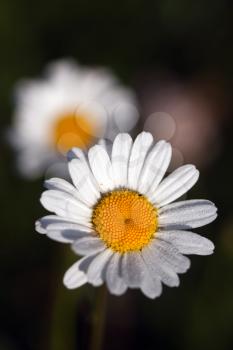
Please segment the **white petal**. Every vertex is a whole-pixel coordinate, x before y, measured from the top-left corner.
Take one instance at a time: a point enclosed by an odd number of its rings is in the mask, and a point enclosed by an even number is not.
[[[85,166],[84,166],[82,161],[78,159],[74,159],[70,161],[68,165],[70,174],[73,182],[75,186],[78,190],[79,198],[85,203],[89,206],[93,206],[96,203],[100,196],[98,186],[89,167]]]
[[[80,259],[80,260],[71,266],[67,271],[64,276],[63,281],[64,285],[69,289],[74,289],[79,287],[86,283],[87,283],[87,278],[84,272],[80,271],[79,268],[80,264],[82,261],[82,259]]]
[[[186,201],[182,201],[170,204],[159,210],[159,226],[164,227],[171,230],[176,229],[188,229],[202,226],[213,221],[216,217],[216,212],[217,210],[215,206],[212,202],[205,200],[188,200]]]
[[[42,234],[46,234],[47,232],[47,227],[51,222],[55,222],[56,218],[59,218],[55,215],[48,215],[50,216],[45,216],[39,219],[35,222],[35,228],[38,233]]]
[[[171,145],[164,141],[159,141],[149,153],[144,164],[142,172],[140,176],[138,190],[140,192],[145,194],[149,193],[149,197],[151,196],[161,181],[167,169],[170,162],[171,156]]]
[[[94,286],[99,285],[99,282],[102,276],[104,270],[107,266],[109,260],[113,253],[110,249],[107,249],[100,253],[99,253],[91,263],[87,271],[87,274],[88,282],[94,285]]]
[[[183,254],[188,254],[207,255],[212,254],[214,249],[214,245],[210,240],[195,233],[187,231],[161,231],[156,233],[156,237],[171,243]]]
[[[127,185],[128,169],[128,165],[131,147],[132,147],[132,138],[127,134],[122,133],[117,136],[114,141],[112,150],[112,154],[111,161],[112,159],[113,179],[116,187],[126,187]]]
[[[38,229],[38,232],[41,233],[46,234],[48,229],[52,224],[54,228],[57,224],[57,228],[64,229],[71,229],[88,232],[93,232],[93,230],[92,229],[87,227],[80,224],[75,223],[72,219],[62,217],[55,215],[49,215],[43,217],[36,221],[36,229]]]
[[[70,243],[76,240],[77,238],[82,237],[88,235],[92,231],[90,228],[74,223],[68,221],[63,218],[56,216],[50,215],[52,216],[46,216],[36,221],[36,228],[37,232],[45,234],[50,238],[57,241],[65,243]]]
[[[122,260],[122,267],[121,269],[122,277],[127,286],[131,287],[132,288],[136,288],[141,286],[145,273],[145,268],[143,260],[140,254],[141,253],[134,252],[124,253]]]
[[[83,237],[79,239],[78,239],[73,243],[72,248],[75,253],[79,255],[90,255],[101,252],[103,250],[106,248],[105,244],[99,239],[101,238],[90,236],[86,236],[88,237]]]
[[[129,161],[128,178],[128,184],[129,188],[136,190],[137,190],[138,183],[141,171],[148,151],[153,143],[153,138],[151,134],[146,132],[141,132],[137,137],[133,144]]]
[[[147,269],[147,271],[145,275],[141,286],[141,290],[144,294],[145,295],[150,298],[153,299],[161,295],[162,291],[162,284],[159,278],[150,273],[145,263],[145,269]]]
[[[112,173],[112,167],[109,156],[108,155],[104,148],[103,148],[99,145],[94,145],[89,151],[88,155],[91,168],[94,175],[102,192],[105,192],[113,189],[114,185]]]
[[[142,250],[142,255],[145,262],[149,270],[151,275],[160,278],[162,282],[171,287],[178,286],[179,284],[179,279],[177,275],[170,265],[168,263],[164,262],[159,253],[153,249],[152,249],[149,244],[149,246],[148,246]]]
[[[45,187],[49,190],[58,190],[69,193],[70,194],[74,196],[78,195],[77,194],[77,189],[76,191],[75,187],[65,180],[60,178],[52,178],[50,179],[45,181],[44,183]]]
[[[165,263],[169,264],[174,271],[178,273],[183,273],[187,271],[189,269],[190,265],[190,260],[186,257],[181,254],[177,248],[168,242],[158,239],[160,238],[156,238],[152,240],[151,244],[151,248],[155,251],[157,252],[160,257],[160,259],[164,261],[164,263]]]
[[[93,260],[97,257],[99,253],[95,254],[89,255],[88,256],[84,256],[81,260],[79,267],[80,271],[81,271],[87,275],[87,272],[89,267]],[[95,286],[97,286],[103,284],[103,280],[101,275],[98,280],[94,281],[96,282]]]
[[[47,235],[50,239],[63,243],[71,243],[79,237],[82,237],[87,235],[87,233],[81,231],[69,230],[65,230],[61,231],[53,230],[52,229],[48,231]]]
[[[60,220],[62,221],[53,222],[55,223],[50,223],[47,227],[47,231],[52,230],[64,230],[81,231],[85,234],[89,233],[93,233],[94,232],[93,229],[83,225],[75,223],[67,222]],[[79,237],[78,234],[77,237]]]
[[[80,201],[87,204],[88,206],[92,206],[95,202],[96,200],[90,200],[90,198],[92,199],[93,195],[91,186],[86,186],[90,184],[88,183],[87,185],[88,180],[88,176],[86,176],[85,179],[87,179],[84,183],[84,179],[85,178],[80,179],[80,184],[84,185],[79,187],[81,188],[78,190],[74,186],[65,180],[58,178],[52,178],[48,180],[46,180],[44,184],[47,189],[52,190],[57,190],[65,192],[71,195]],[[76,159],[72,161],[80,161]],[[89,167],[85,167],[86,170]],[[98,190],[97,193],[99,193]]]
[[[87,273],[87,271],[91,263],[98,255],[98,253],[96,254],[94,254],[86,256],[82,258],[79,266],[79,269],[85,273],[86,275]]]
[[[72,228],[60,228],[60,223],[59,225],[55,224],[52,224],[48,226],[47,231],[47,235],[49,238],[59,242],[66,243],[71,243],[78,239],[79,238],[89,235],[89,233],[82,231],[78,230],[78,226],[76,229],[74,226],[76,224],[69,224],[72,225]]]
[[[157,207],[161,207],[165,205],[170,203],[178,198],[188,191],[197,181],[199,176],[199,171],[192,165],[184,165],[176,170],[164,179],[152,195],[151,200]]]
[[[75,220],[75,222],[87,225],[90,221],[91,216],[92,212],[86,205],[67,193],[59,191],[53,190],[49,190],[42,193],[41,200],[42,205],[48,210],[53,212],[59,216]]]
[[[114,253],[108,264],[106,272],[106,281],[108,288],[110,292],[111,293],[115,295],[120,295],[124,294],[127,288],[127,287],[123,280],[120,276],[120,265],[122,257],[123,256],[118,253]]]
[[[99,139],[98,144],[99,145],[103,148],[104,148],[107,153],[109,156],[110,157],[111,157],[112,149],[112,141],[111,141],[107,139]]]

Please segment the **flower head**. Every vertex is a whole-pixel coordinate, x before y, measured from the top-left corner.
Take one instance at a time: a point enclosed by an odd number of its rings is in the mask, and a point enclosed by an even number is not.
[[[212,202],[205,200],[188,200],[172,203],[190,189],[198,181],[199,171],[192,165],[186,165],[179,168],[169,175],[163,180],[171,158],[171,145],[163,140],[154,145],[152,134],[143,132],[133,142],[129,134],[120,134],[115,138],[110,155],[104,146],[96,145],[89,149],[88,158],[78,149],[73,149],[69,154],[69,170],[74,185],[57,178],[46,181],[45,185],[49,189],[42,194],[41,202],[46,209],[56,214],[45,217],[37,221],[36,228],[39,233],[43,233],[55,240],[66,243],[70,243],[75,253],[82,256],[66,273],[64,277],[64,284],[70,289],[79,287],[87,282],[97,287],[105,282],[110,292],[116,295],[121,295],[129,288],[140,288],[143,293],[150,298],[158,297],[162,291],[162,283],[172,287],[179,285],[178,273],[185,273],[190,266],[190,260],[182,254],[192,254],[207,255],[213,252],[214,246],[211,241],[188,230],[208,224],[216,218],[216,207]]]
[[[49,65],[43,79],[25,81],[19,84],[16,90],[16,108],[14,118],[14,125],[10,133],[10,141],[18,152],[18,164],[21,171],[26,177],[35,177],[41,175],[51,164],[63,161],[63,156],[71,147],[78,147],[85,150],[95,143],[100,136],[111,139],[120,131],[128,131],[134,126],[137,120],[135,112],[135,96],[129,89],[122,87],[110,71],[103,69],[81,67],[70,60],[62,60]],[[124,114],[124,118],[120,117]]]

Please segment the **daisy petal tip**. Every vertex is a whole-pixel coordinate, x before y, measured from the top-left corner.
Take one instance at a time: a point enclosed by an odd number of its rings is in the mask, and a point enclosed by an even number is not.
[[[108,288],[108,292],[112,295],[117,297],[121,296],[126,293],[127,288],[126,286],[124,290],[114,291],[113,291]]]
[[[39,221],[38,219],[35,223],[35,228],[36,232],[42,234],[46,234],[46,230],[42,227],[40,218]]]
[[[158,297],[157,296],[157,295],[147,293],[144,291],[141,292],[145,295],[143,296],[145,296],[150,299],[153,300]]]
[[[210,205],[212,205],[215,209],[215,213],[217,213],[218,209],[214,202],[210,201],[208,201]]]
[[[162,289],[161,287],[160,291],[149,291],[142,288],[141,289],[141,293],[142,291],[143,295],[152,300],[156,300],[155,299],[160,297],[162,293]]]
[[[199,179],[200,172],[195,165],[194,166],[193,164],[191,170],[192,168],[195,173],[197,177],[198,176]]]
[[[105,149],[102,145],[97,144],[93,146],[89,149],[88,153],[88,157],[90,165],[92,165],[92,164],[97,157],[98,156],[100,156],[104,154],[105,157],[107,153]],[[108,155],[107,156],[108,158]]]
[[[178,277],[178,281],[177,279],[176,283],[174,283],[173,287],[179,287],[180,285],[180,279]]]
[[[91,282],[91,285],[95,287],[99,287],[104,283],[102,279],[100,279],[102,278],[98,279],[94,281]]]
[[[215,249],[213,249],[208,251],[204,254],[201,255],[209,256],[207,255],[212,255],[213,254]]]
[[[50,187],[51,179],[46,179],[43,183],[44,188],[48,189]]]
[[[158,148],[160,145],[161,149],[162,150],[167,153],[167,156],[171,156],[172,152],[172,147],[170,143],[163,139],[161,140],[159,140],[156,144]]]
[[[200,176],[200,172],[196,167],[196,182],[197,182]]]
[[[67,161],[69,162],[73,159],[77,159],[76,153],[76,149],[74,148],[73,148],[69,150],[66,155]]]
[[[190,259],[186,258],[188,259],[187,262],[187,263],[184,267],[183,271],[179,273],[185,273],[189,270],[191,266],[191,262]],[[178,285],[179,287],[179,284]]]
[[[172,147],[170,143],[166,141],[165,140],[167,148],[170,154],[172,153]]]
[[[69,162],[76,159],[83,159],[85,157],[83,152],[80,148],[76,147],[74,147],[70,149],[66,154],[67,161]]]
[[[75,269],[76,271],[73,270],[73,267],[71,267],[65,274],[63,278],[63,283],[66,288],[71,290],[80,287],[86,283],[87,283],[87,278],[84,272],[81,271],[77,269]]]
[[[165,139],[161,139],[156,143],[164,144],[168,143]]]
[[[98,152],[100,150],[105,149],[101,146],[103,145],[97,144],[93,145],[90,149],[89,148],[88,155],[92,155],[96,153],[94,152]]]
[[[217,210],[218,211],[217,207],[211,202],[210,202],[211,204],[209,205],[212,205],[212,214],[209,218],[208,224],[213,223],[211,222],[215,221],[218,216]]]
[[[162,145],[167,145],[168,147],[171,146],[170,143],[163,139],[160,140],[156,143]]]
[[[152,134],[151,133],[146,131],[142,131],[139,135],[138,133],[137,139],[139,139],[143,140],[143,143],[148,144],[149,144],[153,143],[154,139]]]
[[[199,171],[194,164],[186,164],[180,167],[180,168],[187,172],[190,172],[190,174],[192,173],[198,175],[199,177]]]
[[[197,169],[195,165],[191,164],[187,164],[189,165],[182,166],[185,168],[186,166],[186,170],[190,172],[190,176],[192,175],[194,179],[193,180],[194,185],[197,181],[199,177],[200,173],[198,169]]]
[[[70,284],[69,285],[69,281],[68,284],[63,278],[63,284],[67,289],[71,290],[76,289],[76,287]]]
[[[122,133],[124,132],[120,133],[116,136],[115,140],[120,138],[121,139],[124,141],[125,140],[127,140],[132,137],[127,133]]]
[[[204,249],[201,255],[211,255],[213,254],[215,250],[215,246],[213,242],[210,240],[206,238],[205,239],[205,251]]]
[[[46,191],[42,193],[39,200],[43,207],[47,206],[46,205],[47,200],[46,197],[45,193]]]
[[[52,189],[54,184],[56,184],[57,180],[60,181],[60,179],[54,178],[49,178],[51,179],[46,179],[43,184],[46,189]]]
[[[170,163],[172,156],[172,147],[170,143],[168,142],[166,142],[165,145],[166,145],[167,153],[167,159],[169,159],[169,163]]]
[[[182,166],[183,168],[190,169],[196,169],[196,166],[193,164],[186,164]]]
[[[151,141],[152,140],[153,142],[154,138],[152,134],[152,133],[144,131],[141,133],[142,137],[143,137]]]
[[[70,247],[74,254],[75,253],[77,255],[78,255],[77,252],[77,250],[74,243],[73,244],[72,243]]]
[[[215,246],[213,242],[211,240],[207,239],[205,240],[208,240],[208,248],[213,251],[215,250]]]

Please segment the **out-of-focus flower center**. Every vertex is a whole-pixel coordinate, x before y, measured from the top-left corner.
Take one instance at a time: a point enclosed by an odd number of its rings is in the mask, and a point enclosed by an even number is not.
[[[120,190],[116,190],[108,193],[101,198],[93,210],[92,222],[96,232],[109,248],[113,250],[121,253],[129,251],[138,251],[148,244],[156,231],[157,227],[157,210],[144,196],[134,191],[124,189]]]
[[[65,153],[73,147],[78,147],[84,149],[88,148],[92,144],[94,140],[95,130],[95,125],[92,125],[89,119],[85,115],[81,115],[73,113],[66,113],[59,116],[56,120],[54,127],[54,142],[59,151]]]

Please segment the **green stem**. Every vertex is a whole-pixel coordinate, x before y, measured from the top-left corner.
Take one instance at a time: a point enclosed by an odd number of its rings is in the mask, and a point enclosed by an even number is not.
[[[93,314],[92,327],[92,333],[89,350],[100,350],[102,349],[104,334],[106,317],[107,303],[107,288],[103,285],[97,292],[96,308]]]

